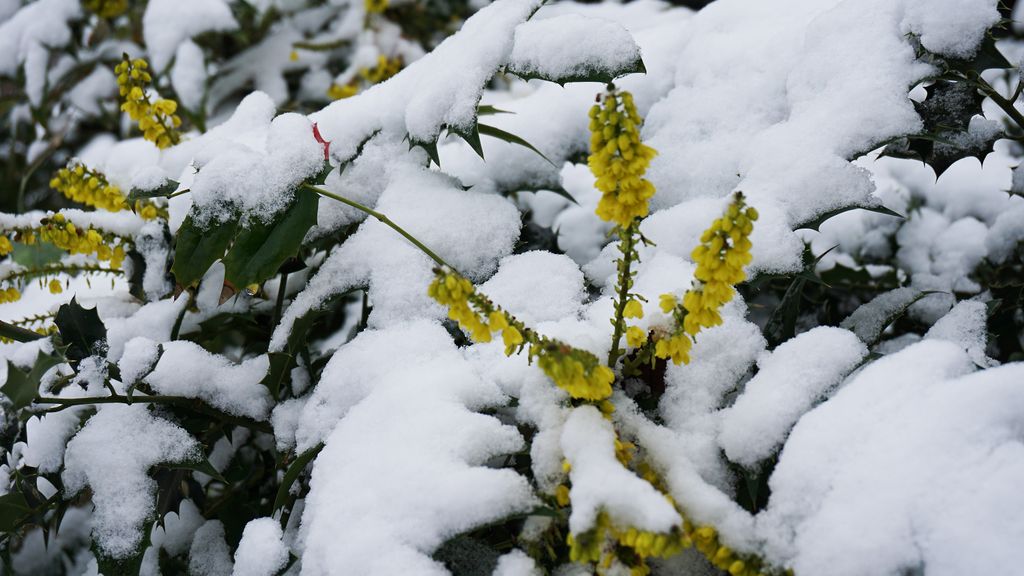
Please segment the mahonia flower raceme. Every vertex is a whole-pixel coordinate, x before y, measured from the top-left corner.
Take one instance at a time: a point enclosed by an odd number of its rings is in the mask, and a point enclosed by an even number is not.
[[[102,18],[110,19],[121,15],[128,9],[128,0],[84,0],[83,5],[87,10],[96,14]]]
[[[378,54],[378,64],[373,67],[364,67],[359,69],[358,76],[353,78],[346,84],[332,84],[328,90],[328,97],[335,100],[351,97],[359,93],[360,89],[360,78],[368,85],[374,85],[385,81],[398,73],[403,68],[403,58],[399,56],[391,58]]]
[[[131,119],[137,122],[144,138],[154,143],[161,149],[180,143],[178,128],[181,124],[180,118],[176,115],[177,103],[169,99],[159,99],[152,103],[146,89],[152,79],[151,75],[147,72],[148,64],[144,59],[139,58],[132,60],[125,54],[122,61],[115,68],[120,94],[123,101],[121,110],[128,113]]]
[[[50,187],[58,191],[68,198],[79,203],[113,212],[119,211],[127,207],[126,199],[118,187],[109,183],[103,174],[89,169],[80,163],[73,161],[68,166],[59,170],[50,182]]]
[[[7,236],[0,235],[0,256],[5,256],[13,252],[13,245],[10,240]]]
[[[660,358],[671,358],[675,364],[688,363],[693,337],[703,329],[719,325],[722,321],[719,311],[722,306],[733,298],[735,291],[733,286],[747,278],[742,268],[752,260],[750,236],[759,213],[752,207],[747,207],[742,193],[737,193],[723,216],[715,220],[701,236],[701,243],[692,251],[692,257],[697,265],[694,287],[685,293],[681,306],[673,294],[663,294],[660,298],[660,306],[666,314],[672,313],[676,321],[675,331],[669,336],[658,340],[654,353]]]
[[[639,129],[642,122],[630,93],[611,90],[603,95],[603,103],[596,104],[590,109],[591,153],[588,159],[588,165],[597,180],[595,186],[603,193],[597,208],[597,215],[607,221],[615,222],[624,229],[636,219],[647,216],[649,209],[648,202],[655,192],[653,185],[642,177],[656,152],[641,142]]]
[[[18,289],[14,287],[8,287],[4,289],[0,289],[0,304],[6,303],[13,302],[20,300],[21,295]]]
[[[365,0],[365,8],[367,13],[380,13],[384,12],[387,8],[389,3],[388,0]]]
[[[506,355],[512,355],[528,344],[530,358],[537,358],[538,366],[560,387],[575,399],[598,402],[611,395],[614,374],[608,367],[601,365],[597,358],[588,352],[575,349],[563,343],[538,335],[516,319],[493,304],[484,296],[478,293],[471,282],[455,272],[438,268],[435,272],[435,278],[428,288],[428,294],[440,304],[448,308],[448,317],[456,322],[476,342],[491,342],[493,332],[501,332]]]
[[[66,219],[63,214],[58,213],[43,222],[42,226],[39,230],[39,236],[41,240],[46,241],[71,254],[95,254],[100,261],[109,261],[110,267],[114,269],[120,269],[125,257],[125,250],[123,244],[119,243],[115,245],[105,239],[103,234],[92,228],[84,230],[80,229]]]

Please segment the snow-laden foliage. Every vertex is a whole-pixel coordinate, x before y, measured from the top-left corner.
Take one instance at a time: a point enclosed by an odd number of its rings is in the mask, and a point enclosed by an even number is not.
[[[1024,42],[1010,5],[990,0],[748,0],[626,2],[410,0],[0,0],[0,338],[0,572],[19,574],[599,574],[866,575],[1015,573],[1021,564],[1022,400],[1024,237],[1024,107],[1018,107]]]

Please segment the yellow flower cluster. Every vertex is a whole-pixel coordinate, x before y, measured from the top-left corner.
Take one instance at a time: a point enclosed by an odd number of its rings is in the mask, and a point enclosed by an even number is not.
[[[128,113],[132,120],[137,121],[145,139],[155,143],[161,149],[180,143],[179,130],[181,119],[176,115],[177,103],[169,99],[161,99],[151,102],[146,90],[152,79],[151,75],[147,72],[148,64],[145,60],[140,58],[132,60],[125,54],[122,61],[115,68],[120,94],[123,101],[121,110]]]
[[[402,69],[404,62],[401,56],[390,58],[383,55],[378,55],[378,62],[376,66],[368,68],[360,68],[358,75],[345,85],[332,84],[328,91],[328,96],[334,100],[351,97],[359,93],[362,84],[373,85],[383,82],[395,75]]]
[[[590,109],[591,152],[587,163],[596,178],[596,186],[602,193],[597,210],[597,215],[607,221],[613,221],[625,229],[636,219],[645,217],[649,210],[648,202],[655,192],[653,185],[642,177],[656,152],[641,142],[639,129],[642,122],[630,93],[610,91],[604,95],[603,103],[596,104]]]
[[[501,332],[506,355],[517,353],[528,344],[530,358],[537,358],[539,367],[560,387],[568,392],[575,399],[598,402],[610,396],[612,392],[611,386],[615,376],[611,369],[600,364],[597,358],[588,352],[577,350],[563,343],[538,335],[478,292],[469,280],[452,271],[438,269],[434,280],[428,288],[428,295],[448,309],[448,317],[456,322],[476,342],[490,342],[494,332]]]
[[[10,240],[7,236],[0,235],[0,257],[5,256],[13,252],[13,245]]]
[[[18,301],[22,297],[18,289],[14,287],[9,287],[5,289],[0,289],[0,304]]]
[[[125,250],[123,244],[112,245],[112,241],[108,242],[100,232],[92,228],[84,230],[78,228],[72,223],[67,221],[63,214],[58,213],[44,222],[39,231],[40,238],[71,254],[95,254],[100,261],[109,261],[111,269],[120,269],[125,257]]]
[[[389,4],[389,0],[365,0],[365,8],[367,13],[380,13],[384,12],[387,8]]]
[[[82,3],[87,10],[96,14],[102,18],[114,18],[124,13],[128,7],[128,0],[86,0]]]
[[[73,162],[66,167],[59,170],[50,182],[50,187],[58,191],[68,198],[79,203],[113,212],[119,211],[127,207],[126,199],[118,187],[109,183],[103,174],[89,169],[80,163]]]
[[[475,342],[491,342],[493,332],[501,332],[506,355],[510,355],[518,350],[524,343],[523,325],[478,294],[470,281],[454,272],[439,271],[435,279],[428,288],[428,294],[439,303],[448,307],[448,317],[459,324],[462,329],[466,331]],[[479,315],[470,304],[476,305],[483,312]]]
[[[59,294],[63,292],[63,288],[61,282],[57,279],[51,279],[48,284],[49,291],[53,294]]]
[[[676,320],[676,329],[669,337],[661,339],[656,343],[655,354],[661,358],[671,358],[675,364],[687,363],[693,337],[703,329],[720,325],[722,320],[718,309],[733,298],[735,291],[733,286],[747,278],[742,268],[752,260],[750,251],[752,247],[749,237],[759,213],[753,208],[746,206],[743,193],[737,193],[723,216],[715,220],[703,234],[700,243],[692,252],[692,257],[697,265],[695,273],[696,285],[684,294],[681,308],[675,296],[671,294],[662,294],[660,304],[666,314],[672,313]]]

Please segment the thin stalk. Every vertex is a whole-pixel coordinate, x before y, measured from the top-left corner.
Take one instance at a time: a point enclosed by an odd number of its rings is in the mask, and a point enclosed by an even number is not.
[[[987,96],[996,104],[1017,124],[1020,129],[1024,130],[1024,115],[1014,106],[1013,101],[1009,100],[1002,96],[999,92],[976,73],[971,73],[971,79],[982,91]]]
[[[608,366],[614,369],[617,360],[625,352],[619,348],[625,325],[624,318],[624,310],[629,297],[629,291],[632,286],[632,273],[631,268],[635,251],[637,225],[635,221],[625,229],[620,229],[620,244],[619,249],[622,254],[622,258],[619,262],[619,272],[617,286],[617,298],[613,322],[614,326],[614,331],[608,357]]]
[[[118,394],[113,394],[109,396],[72,398],[39,397],[34,400],[34,404],[44,404],[55,405],[58,409],[49,409],[48,412],[57,411],[73,406],[99,404],[123,404],[144,403],[168,405],[174,405],[187,408],[216,417],[221,420],[264,432],[273,432],[269,424],[247,418],[231,415],[206,406],[197,400],[183,397],[162,395],[140,396],[134,396],[130,399],[126,396]]]
[[[361,204],[319,187],[306,183],[302,186],[318,194],[332,199],[357,209],[363,212],[395,230],[438,264],[454,270],[454,268],[448,264],[441,258],[418,240],[383,214]]]
[[[2,321],[0,321],[0,337],[10,339],[19,342],[28,342],[44,338],[44,336],[30,330]]]
[[[287,286],[288,273],[282,271],[278,291],[276,298],[272,321],[272,326],[277,326],[280,320],[283,308],[285,293]]]

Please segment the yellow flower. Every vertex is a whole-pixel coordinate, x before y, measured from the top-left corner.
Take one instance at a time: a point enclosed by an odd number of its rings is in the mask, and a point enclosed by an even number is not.
[[[289,59],[294,62],[299,60],[299,54],[297,50],[292,50],[289,55]]]
[[[162,149],[179,143],[181,138],[178,129],[182,123],[177,114],[177,102],[167,99],[158,99],[152,103],[145,87],[152,81],[151,75],[147,72],[148,64],[144,59],[130,59],[125,53],[123,59],[115,68],[120,94],[123,100],[121,110],[129,114],[131,119],[137,122],[144,138],[152,142]]]
[[[630,326],[626,332],[626,340],[628,345],[635,348],[643,345],[647,340],[647,332],[636,326]]]
[[[39,238],[71,254],[95,254],[100,261],[109,261],[111,269],[120,269],[126,255],[124,246],[120,243],[113,245],[114,238],[107,239],[98,230],[91,228],[80,230],[72,223],[67,221],[63,214],[58,213],[45,220],[39,230]]]
[[[626,318],[636,318],[638,319],[643,318],[643,309],[641,304],[638,300],[632,299],[625,304],[623,315]]]
[[[587,162],[596,179],[595,186],[603,193],[597,208],[597,215],[607,221],[615,222],[624,229],[637,218],[644,218],[649,212],[648,202],[655,192],[653,185],[642,177],[656,152],[641,142],[639,130],[642,123],[630,93],[610,91],[604,95],[603,104],[595,104],[590,111],[591,153]]]
[[[386,10],[388,6],[388,0],[365,0],[365,8],[368,13],[380,13]]]
[[[688,362],[692,339],[703,329],[713,327],[723,322],[719,311],[723,305],[732,299],[735,293],[734,285],[743,281],[746,277],[743,267],[753,259],[750,253],[752,246],[749,238],[758,215],[755,209],[746,206],[744,196],[738,192],[723,216],[715,220],[701,237],[701,243],[691,252],[696,265],[694,286],[684,294],[681,307],[673,294],[661,294],[660,303],[663,311],[674,315],[677,323],[675,331],[667,338],[659,340],[654,353],[660,358],[670,358],[677,364]]]
[[[87,10],[96,14],[102,18],[111,19],[121,15],[128,9],[128,0],[86,0],[82,3]]]
[[[51,279],[48,286],[50,293],[55,294],[59,294],[63,292],[63,289],[60,281],[56,279]]]
[[[5,256],[9,254],[13,251],[13,246],[9,238],[5,236],[0,236],[0,256]]]
[[[352,83],[344,85],[332,84],[328,90],[327,94],[332,100],[336,100],[350,97],[356,95],[358,92],[358,86]]]
[[[60,169],[50,181],[50,187],[61,193],[66,197],[79,203],[113,212],[119,211],[127,207],[126,199],[118,187],[110,184],[102,173],[89,169],[77,161],[73,161],[64,168]]]
[[[5,289],[0,289],[0,304],[18,301],[20,299],[21,295],[17,288],[13,287],[9,287]]]

